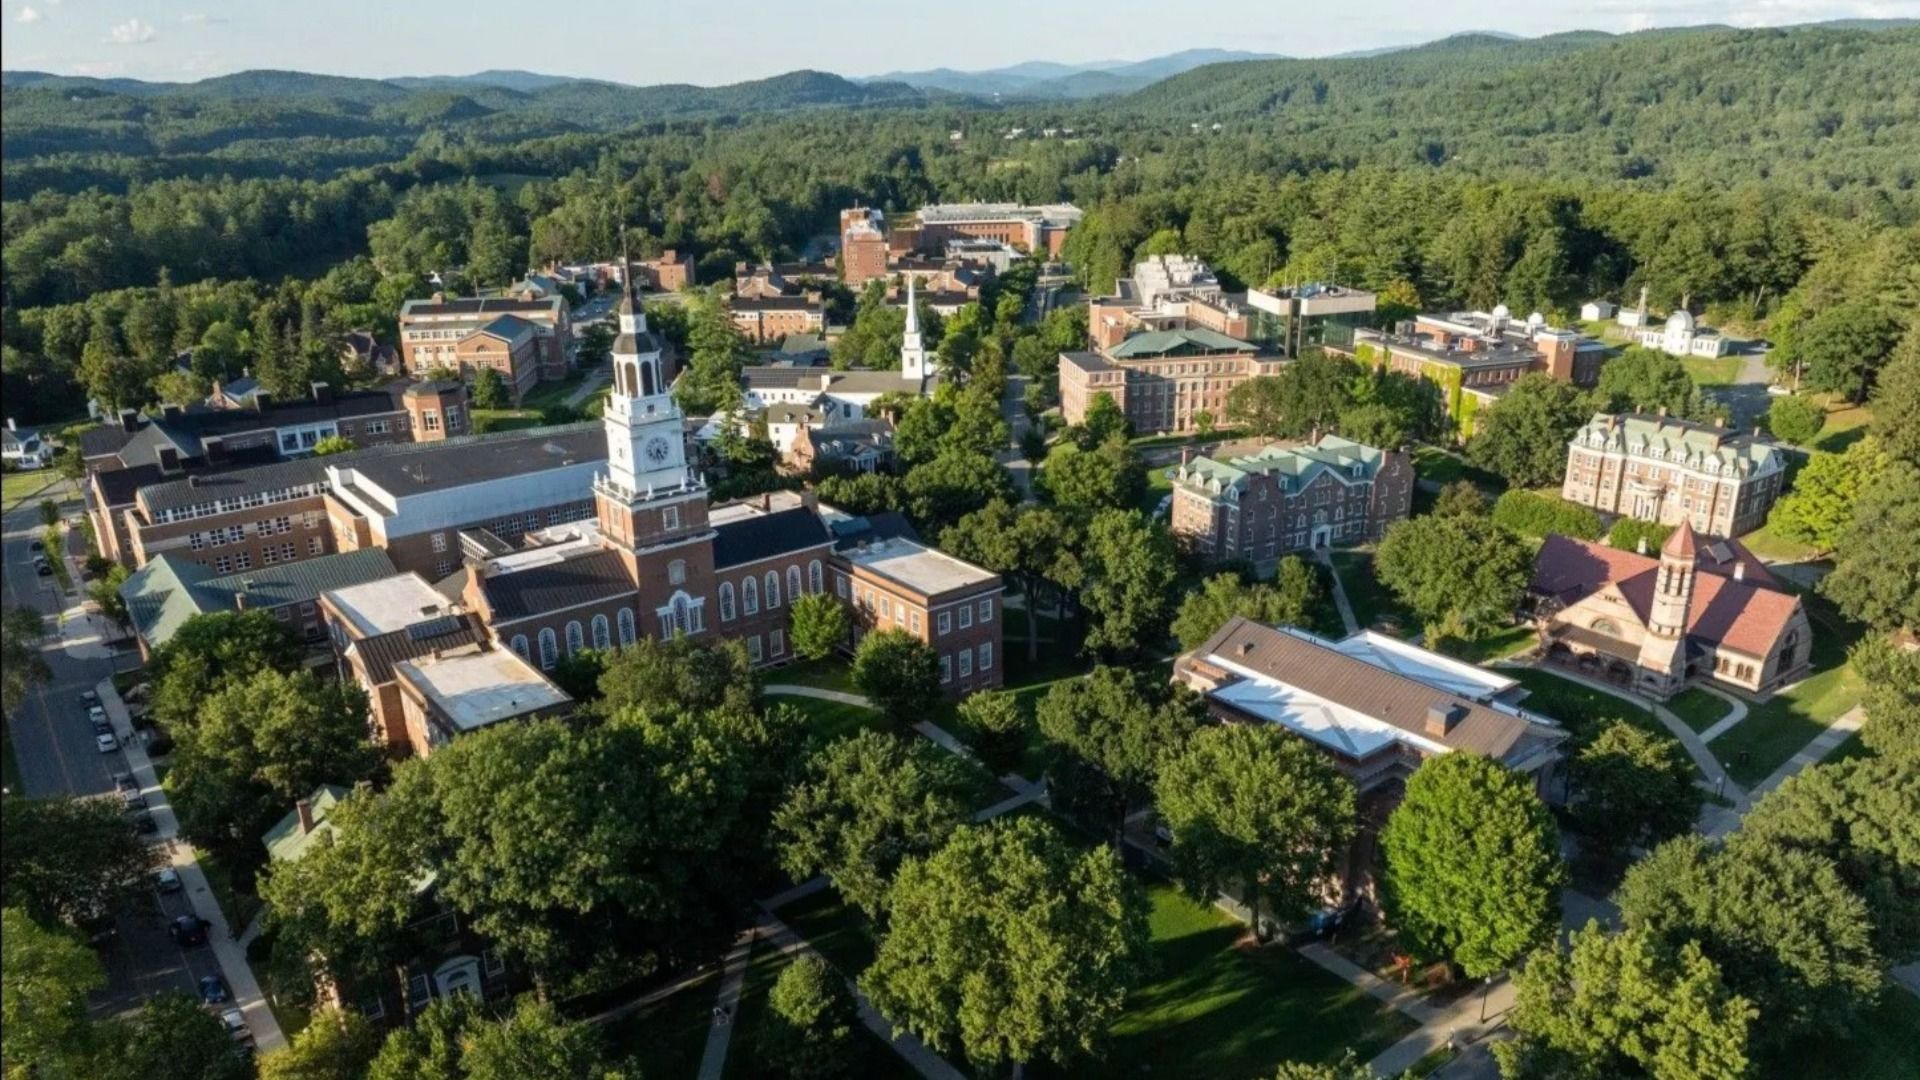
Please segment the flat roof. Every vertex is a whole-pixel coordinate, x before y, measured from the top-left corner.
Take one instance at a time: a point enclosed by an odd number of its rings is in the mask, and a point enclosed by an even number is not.
[[[975,585],[998,581],[997,575],[930,547],[902,537],[893,537],[842,550],[837,553],[853,564],[929,597]]]
[[[584,462],[605,460],[608,452],[603,425],[596,420],[576,424],[467,437],[427,443],[397,445],[387,452],[349,460],[342,455],[328,460],[340,463],[327,468],[344,482],[375,487],[396,498],[517,477]]]
[[[571,699],[537,670],[508,649],[495,649],[402,661],[395,665],[396,673],[414,686],[462,731],[474,730],[500,721],[568,703]]]
[[[446,599],[415,571],[324,593],[330,603],[363,636],[369,637],[400,630],[426,619],[449,614]]]

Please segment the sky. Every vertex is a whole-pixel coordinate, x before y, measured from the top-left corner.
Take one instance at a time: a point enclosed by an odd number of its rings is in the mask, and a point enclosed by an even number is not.
[[[1920,17],[1920,0],[1349,0],[1334,6],[1310,0],[971,0],[961,5],[910,0],[740,0],[664,3],[659,0],[584,0],[546,4],[484,0],[429,3],[418,0],[249,0],[0,0],[6,15],[0,35],[0,68],[185,82],[246,69],[275,68],[369,77],[454,74],[506,67],[644,85],[664,83],[725,84],[808,67],[853,76],[942,67],[976,71],[1036,59],[1070,62],[1146,58],[1190,48],[1220,47],[1307,57],[1414,43],[1474,29],[1532,36],[1580,28],[1615,32],[1706,23],[1764,26],[1847,18]]]

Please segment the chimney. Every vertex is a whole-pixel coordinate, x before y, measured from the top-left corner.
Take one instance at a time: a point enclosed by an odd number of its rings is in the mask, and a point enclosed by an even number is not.
[[[173,446],[160,447],[157,454],[159,466],[164,473],[178,471],[180,467],[179,451]]]
[[[1736,559],[1733,570],[1733,579],[1737,582],[1743,582],[1745,578],[1745,564],[1743,560]]]
[[[1181,452],[1181,464],[1183,467],[1189,465],[1191,454],[1191,446],[1183,446]]]
[[[770,511],[771,507],[771,492],[763,492],[761,500],[761,508],[763,512]]]
[[[431,302],[437,304],[444,303],[446,298],[444,291],[435,291],[430,298]]]
[[[120,424],[123,430],[130,433],[137,431],[139,424],[139,415],[137,410],[131,409],[121,409],[118,414]]]
[[[1662,418],[1668,417],[1669,411],[1668,406],[1663,405],[1658,408],[1658,416]]]
[[[272,395],[264,389],[260,389],[252,396],[252,405],[255,412],[263,414],[270,410],[272,406]]]
[[[298,816],[299,830],[302,835],[310,833],[315,825],[311,799],[303,797],[297,800],[295,809]]]
[[[310,382],[310,391],[313,401],[320,404],[326,404],[331,402],[333,397],[331,389],[328,383],[323,381]]]
[[[208,465],[219,465],[224,463],[226,459],[223,440],[216,438],[203,439],[203,453]]]
[[[16,424],[14,418],[9,417],[5,420],[7,431],[17,431]]]
[[[1431,737],[1442,738],[1450,734],[1454,728],[1465,716],[1466,711],[1463,706],[1453,703],[1431,705],[1426,712],[1425,733]]]
[[[180,406],[173,404],[164,404],[162,407],[162,418],[167,421],[175,421],[179,419],[183,416],[183,411]]]

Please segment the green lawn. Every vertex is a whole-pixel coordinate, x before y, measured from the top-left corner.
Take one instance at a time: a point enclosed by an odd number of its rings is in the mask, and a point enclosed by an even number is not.
[[[205,848],[196,848],[196,861],[208,881],[209,887],[235,933],[242,931],[260,910],[261,902],[251,890],[240,885],[243,875],[251,885],[251,875],[232,866]]]
[[[1157,508],[1161,500],[1172,492],[1172,484],[1170,474],[1172,466],[1149,468],[1146,472],[1147,484],[1137,505],[1142,512],[1151,515]]]
[[[1530,624],[1500,628],[1489,632],[1476,639],[1468,641],[1451,638],[1442,638],[1437,651],[1454,658],[1477,664],[1484,664],[1523,652],[1537,644],[1538,635]]]
[[[516,430],[541,426],[545,422],[539,412],[525,409],[476,409],[470,412],[472,430],[476,434]]]
[[[1363,1062],[1414,1029],[1414,1023],[1283,946],[1242,947],[1247,928],[1217,909],[1192,900],[1165,884],[1149,887],[1155,972],[1130,998],[1128,1008],[1115,1024],[1105,1061],[1075,1063],[1072,1076],[1121,1077],[1268,1078],[1287,1061],[1334,1062],[1350,1049]],[[1059,1076],[1053,1068],[1034,1071]]]
[[[860,910],[843,900],[835,890],[829,888],[778,910],[775,914],[797,934],[806,940],[844,974],[855,978],[873,962],[877,946],[871,923]]]
[[[1350,1048],[1364,1061],[1413,1029],[1413,1023],[1280,945],[1251,950],[1238,947],[1246,928],[1216,908],[1192,901],[1167,884],[1149,886],[1154,973],[1133,994],[1127,1010],[1115,1023],[1106,1061],[1074,1063],[1072,1076],[1268,1077],[1284,1061],[1333,1061]],[[876,946],[867,919],[829,890],[780,911],[778,915],[844,973],[859,973],[872,962]],[[1035,1076],[1065,1075],[1051,1066],[1030,1069]]]
[[[1820,401],[1827,408],[1826,423],[1811,449],[1827,452],[1841,452],[1864,436],[1873,418],[1869,408],[1855,405],[1838,395],[1808,395]]]
[[[1795,563],[1808,561],[1820,554],[1814,547],[1776,534],[1769,525],[1740,537],[1741,542],[1764,561]]]
[[[749,963],[740,1003],[734,1022],[736,1028],[729,1046],[724,1076],[733,1080],[745,1080],[770,1074],[757,1058],[764,1038],[762,1030],[769,1020],[767,998],[779,976],[793,961],[795,955],[783,952],[766,941],[755,946]],[[883,1080],[906,1079],[917,1075],[900,1056],[863,1025],[855,1025],[855,1058],[847,1064],[846,1075]],[[641,1074],[648,1078],[693,1076],[693,1070],[666,1072],[648,1067]]]
[[[1417,478],[1423,481],[1430,481],[1444,485],[1462,479],[1467,479],[1491,495],[1496,495],[1505,490],[1507,484],[1504,478],[1470,464],[1460,455],[1438,447],[1425,445],[1415,448],[1413,455]]]
[[[1743,363],[1742,358],[1737,356],[1715,358],[1693,357],[1682,358],[1682,364],[1695,384],[1702,387],[1720,385],[1730,385],[1736,381]]]
[[[1723,698],[1696,687],[1687,689],[1665,702],[1665,707],[1696,733],[1703,732],[1727,716],[1733,709],[1732,705]]]
[[[0,501],[8,510],[23,501],[37,497],[45,489],[58,482],[62,478],[56,469],[48,468],[40,470],[0,473]]]
[[[796,709],[808,718],[815,743],[821,745],[868,728],[883,729],[885,725],[880,713],[872,709],[815,698],[784,695],[771,695],[773,701]]]
[[[1333,570],[1324,563],[1310,562],[1311,567],[1319,584],[1321,600],[1312,613],[1312,624],[1308,629],[1321,636],[1333,640],[1339,640],[1347,636],[1346,628],[1333,597]]]
[[[526,410],[543,411],[550,407],[563,404],[566,397],[578,389],[587,377],[587,370],[578,370],[561,380],[539,382],[522,398],[521,407]]]
[[[1847,652],[1860,636],[1860,628],[1846,621],[1826,598],[1802,590],[1800,594],[1813,629],[1812,669],[1817,673],[1760,705],[1751,706],[1747,718],[1710,744],[1713,752],[1737,783],[1748,785],[1765,778],[1821,732],[1832,721],[1856,705],[1864,689],[1860,678],[1847,662]]]
[[[1765,778],[1821,733],[1829,723],[1859,702],[1863,687],[1859,677],[1848,664],[1820,672],[1761,705],[1751,706],[1748,717],[1711,743],[1710,748],[1734,780],[1745,787]]]
[[[1348,550],[1332,552],[1331,559],[1357,619],[1364,628],[1379,629],[1400,637],[1407,637],[1421,630],[1420,620],[1381,584],[1374,575],[1372,552]]]
[[[1902,987],[1890,985],[1882,989],[1879,1002],[1849,1036],[1802,1040],[1786,1053],[1799,1080],[1907,1080],[1920,1075],[1920,998]]]
[[[1646,708],[1561,677],[1551,672],[1536,668],[1525,668],[1506,671],[1531,692],[1521,703],[1522,707],[1559,721],[1566,727],[1576,742],[1582,744],[1596,736],[1612,720],[1623,720],[1671,739],[1671,734]]]
[[[796,685],[849,692],[856,692],[850,682],[850,669],[846,659],[836,655],[819,661],[803,661],[765,672],[764,683]]]
[[[665,1080],[695,1077],[702,1059],[717,992],[717,975],[710,975],[636,1013],[607,1024],[603,1032],[616,1058],[625,1058],[638,1068],[640,1076]]]

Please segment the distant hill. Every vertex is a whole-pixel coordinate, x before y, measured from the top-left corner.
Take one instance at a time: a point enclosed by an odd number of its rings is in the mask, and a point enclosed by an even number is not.
[[[568,83],[587,80],[516,70],[491,69],[467,75],[453,76],[405,76],[389,78],[383,81],[407,89],[463,89],[475,87],[491,87],[529,93]]]
[[[977,96],[1040,100],[1079,99],[1132,92],[1161,79],[1210,64],[1240,60],[1271,59],[1274,55],[1221,49],[1194,49],[1139,61],[1104,61],[1070,64],[1047,61],[1031,61],[996,69],[969,72],[945,68],[914,72],[894,72],[875,77],[875,81],[900,82],[916,88]]]

